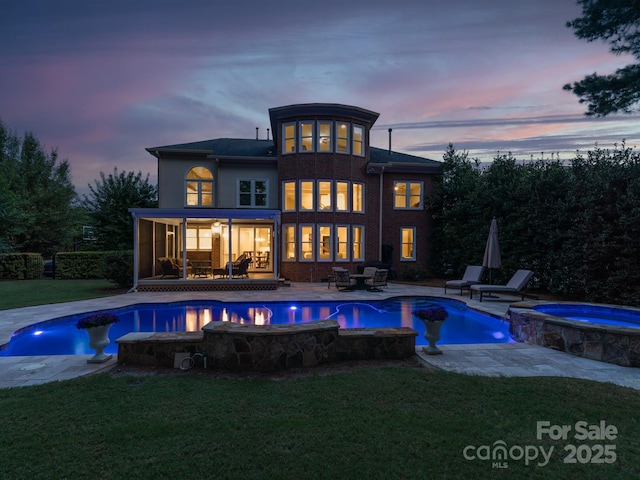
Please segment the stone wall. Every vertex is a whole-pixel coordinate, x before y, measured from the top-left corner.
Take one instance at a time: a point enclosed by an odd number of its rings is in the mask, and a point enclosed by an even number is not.
[[[578,356],[609,363],[625,366],[640,367],[640,329],[601,325],[569,320],[542,313],[528,308],[511,307],[509,311],[510,323],[510,332],[514,339],[554,349]],[[526,301],[515,305],[526,305]]]
[[[173,367],[176,354],[189,353],[207,353],[207,367],[239,371],[252,371],[269,372],[292,368],[311,367],[326,363],[351,360],[382,359],[403,359],[415,354],[416,331],[406,327],[373,329],[340,329],[338,322],[330,320],[297,324],[271,325],[266,326],[238,324],[230,322],[212,322],[204,327],[202,332],[171,333],[137,332],[128,334],[116,340],[118,344],[118,362],[122,364]]]

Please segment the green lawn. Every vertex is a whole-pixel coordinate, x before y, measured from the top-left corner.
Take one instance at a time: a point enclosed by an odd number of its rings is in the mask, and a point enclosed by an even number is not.
[[[616,386],[574,379],[476,377],[419,368],[404,367],[372,369],[332,375],[280,380],[261,378],[217,378],[192,372],[166,376],[114,377],[105,374],[26,388],[0,390],[0,479],[96,479],[415,479],[542,478],[619,479],[637,478],[640,473],[640,392]],[[464,459],[466,446],[491,448],[502,440],[515,458],[506,459],[506,468],[492,468],[492,460]],[[574,426],[580,420],[596,426],[602,421],[618,429],[615,440],[576,440]],[[567,440],[536,439],[537,421],[573,426]],[[517,452],[541,449],[547,452],[553,447],[548,463],[541,467],[542,455],[526,464]],[[613,445],[614,463],[580,463],[598,457],[599,445]],[[570,453],[568,445],[574,445],[580,454],[580,462],[564,463]]]
[[[47,304],[58,303],[102,297],[122,293],[123,289],[114,288],[112,283],[106,280],[65,280],[41,279],[39,280],[5,281],[0,281],[0,310]]]

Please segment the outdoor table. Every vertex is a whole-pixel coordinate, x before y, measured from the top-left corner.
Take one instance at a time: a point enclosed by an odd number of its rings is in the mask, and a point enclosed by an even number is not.
[[[359,290],[363,290],[366,289],[365,279],[371,279],[372,277],[371,275],[359,274],[350,274],[350,277],[356,279],[356,282],[355,289]]]

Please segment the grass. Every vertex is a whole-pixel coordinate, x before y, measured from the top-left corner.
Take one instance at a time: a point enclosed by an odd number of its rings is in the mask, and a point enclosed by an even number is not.
[[[198,374],[152,375],[142,377],[98,375],[32,387],[0,390],[0,479],[122,478],[153,479],[302,479],[547,478],[618,479],[637,478],[640,473],[640,392],[616,386],[575,379],[474,377],[416,367],[370,369],[338,374],[275,381],[262,378],[217,378]],[[466,460],[462,454],[465,446],[491,446],[501,440],[512,446],[555,447],[546,467],[509,458],[505,469],[492,468],[491,460]],[[573,426],[579,420],[598,425],[601,420],[618,428],[616,440],[578,441],[571,432],[568,441],[536,440],[536,421]],[[586,445],[615,444],[616,461],[611,464],[564,464],[566,444]]]
[[[122,289],[114,288],[113,284],[106,280],[90,280],[86,279],[80,280],[39,279],[39,280],[5,281],[0,281],[0,310],[31,306],[66,302],[103,297],[123,293]]]

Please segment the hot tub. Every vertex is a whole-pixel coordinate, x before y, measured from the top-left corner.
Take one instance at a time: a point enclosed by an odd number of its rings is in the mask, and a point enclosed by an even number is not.
[[[594,360],[626,366],[640,367],[640,309],[615,305],[597,304],[573,302],[523,301],[511,305],[508,312],[510,323],[510,334],[515,340],[539,345]]]

